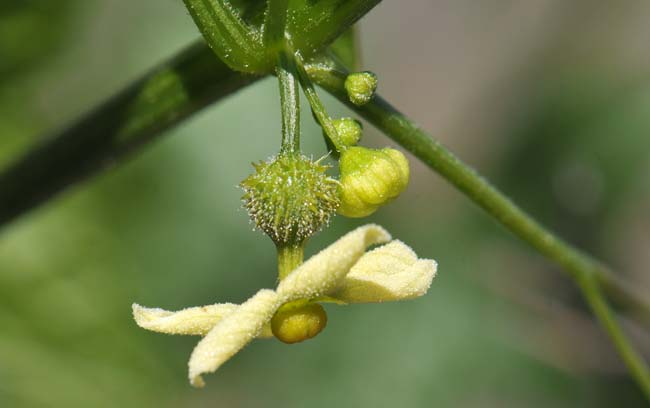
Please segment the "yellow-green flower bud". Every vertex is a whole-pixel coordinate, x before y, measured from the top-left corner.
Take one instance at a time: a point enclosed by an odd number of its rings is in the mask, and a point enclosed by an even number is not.
[[[374,96],[377,86],[378,81],[377,77],[374,73],[367,71],[363,72],[358,72],[348,75],[344,83],[344,86],[347,92],[350,101],[357,106],[361,106],[367,104]]]
[[[298,246],[326,224],[339,206],[338,189],[338,182],[326,175],[327,166],[314,162],[301,154],[281,154],[268,161],[253,165],[256,171],[240,184],[245,193],[242,198],[245,207],[254,223],[273,240],[278,247],[288,246]]]
[[[292,302],[282,306],[275,314],[271,321],[271,327],[273,335],[281,341],[290,344],[300,342],[314,337],[320,333],[325,327],[327,323],[327,316],[322,306],[316,303]]]
[[[338,119],[333,119],[332,121],[337,131],[339,138],[340,142],[344,145],[349,147],[357,144],[361,138],[363,129],[361,123],[354,119],[350,118],[342,118]]]
[[[341,185],[340,194],[341,203],[338,212],[346,217],[362,217],[370,215],[381,206],[396,198],[407,187],[409,179],[409,165],[407,159],[400,151],[390,148],[378,150],[359,147],[351,147],[341,153],[340,162],[340,181]]]

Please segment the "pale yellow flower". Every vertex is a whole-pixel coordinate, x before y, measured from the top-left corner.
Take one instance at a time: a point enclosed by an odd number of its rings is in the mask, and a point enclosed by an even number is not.
[[[185,334],[206,336],[196,345],[189,362],[189,378],[192,385],[199,387],[204,385],[201,375],[216,371],[220,366],[252,340],[258,337],[271,337],[270,321],[279,307],[288,302],[302,299],[317,300],[330,300],[343,303],[379,302],[412,299],[426,293],[436,272],[437,264],[434,260],[421,259],[405,244],[396,240],[365,253],[368,246],[390,242],[391,237],[384,229],[376,225],[366,225],[347,234],[325,249],[305,262],[280,282],[276,290],[262,289],[241,305],[226,303],[186,309],[176,312],[133,305],[133,315],[138,325],[149,330],[171,334]]]

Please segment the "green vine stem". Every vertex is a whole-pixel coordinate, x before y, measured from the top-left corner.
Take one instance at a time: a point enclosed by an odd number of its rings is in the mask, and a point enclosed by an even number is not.
[[[548,258],[558,263],[578,285],[588,303],[614,343],[623,359],[646,395],[650,400],[650,371],[643,359],[626,339],[603,297],[600,287],[600,281],[607,287],[617,286],[617,293],[625,290],[605,267],[589,256],[576,249],[543,227],[467,165],[379,96],[375,97],[371,102],[361,107],[349,103],[347,94],[344,88],[344,81],[347,75],[341,68],[333,69],[334,61],[308,66],[308,73],[315,81],[425,163],[431,168],[450,182],[513,233],[528,243]]]
[[[300,149],[300,107],[298,83],[294,74],[295,69],[291,60],[286,54],[282,53],[279,58],[280,63],[276,69],[276,74],[279,80],[282,116],[282,142],[281,153],[298,153]]]
[[[235,72],[217,58],[203,41],[199,40],[168,61],[163,63],[79,119],[69,127],[46,138],[38,145],[0,173],[0,227],[69,187],[119,163],[140,147],[152,141],[172,127],[208,105],[223,98],[261,78]]]
[[[604,327],[628,368],[637,381],[648,400],[650,400],[650,371],[642,356],[636,351],[623,332],[616,320],[614,314],[607,303],[599,285],[592,275],[585,275],[577,282],[587,302],[603,327]]]
[[[279,82],[281,105],[282,129],[282,140],[281,153],[299,153],[300,149],[300,99],[295,64],[287,51],[288,46],[285,33],[287,18],[288,0],[269,0],[265,20],[265,42],[268,52],[274,52],[277,60],[275,72]]]
[[[312,82],[304,68],[304,63],[299,53],[295,53],[295,64],[297,68],[299,79],[304,93],[310,104],[313,113],[323,130],[338,152],[341,152],[345,146],[340,139],[336,128],[333,123],[316,91]]]

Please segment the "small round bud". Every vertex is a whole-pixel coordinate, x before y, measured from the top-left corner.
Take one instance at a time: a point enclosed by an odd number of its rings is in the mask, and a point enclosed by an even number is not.
[[[281,154],[271,160],[254,165],[256,171],[239,184],[245,192],[242,199],[251,218],[259,228],[263,231],[279,246],[300,244],[315,233],[327,222],[339,206],[338,189],[338,182],[326,175],[327,166],[312,161],[303,155],[293,154]]]
[[[338,119],[333,119],[332,121],[336,129],[341,143],[346,146],[349,147],[353,146],[357,144],[361,138],[363,129],[361,123],[354,119],[350,118],[342,118]]]
[[[341,215],[354,218],[367,216],[371,214],[381,206],[393,200],[407,187],[409,179],[409,165],[407,159],[400,151],[390,148],[378,150],[361,147],[351,147],[342,152],[340,160],[341,204],[338,211]]]
[[[350,101],[357,106],[361,106],[367,104],[374,96],[377,86],[378,79],[374,73],[367,71],[363,72],[358,72],[348,75],[345,81],[344,86],[347,92]]]
[[[293,302],[284,305],[276,312],[271,321],[271,327],[273,335],[281,341],[290,344],[304,341],[314,337],[320,333],[325,327],[327,323],[327,315],[321,304],[313,303]]]

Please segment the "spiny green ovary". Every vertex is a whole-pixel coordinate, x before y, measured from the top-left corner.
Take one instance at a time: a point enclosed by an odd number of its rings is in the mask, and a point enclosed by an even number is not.
[[[245,192],[242,199],[251,219],[263,231],[277,244],[301,243],[315,233],[326,224],[339,206],[338,189],[338,182],[324,174],[328,167],[314,162],[304,156],[295,154],[282,154],[271,160],[254,165],[256,171],[240,184]]]

